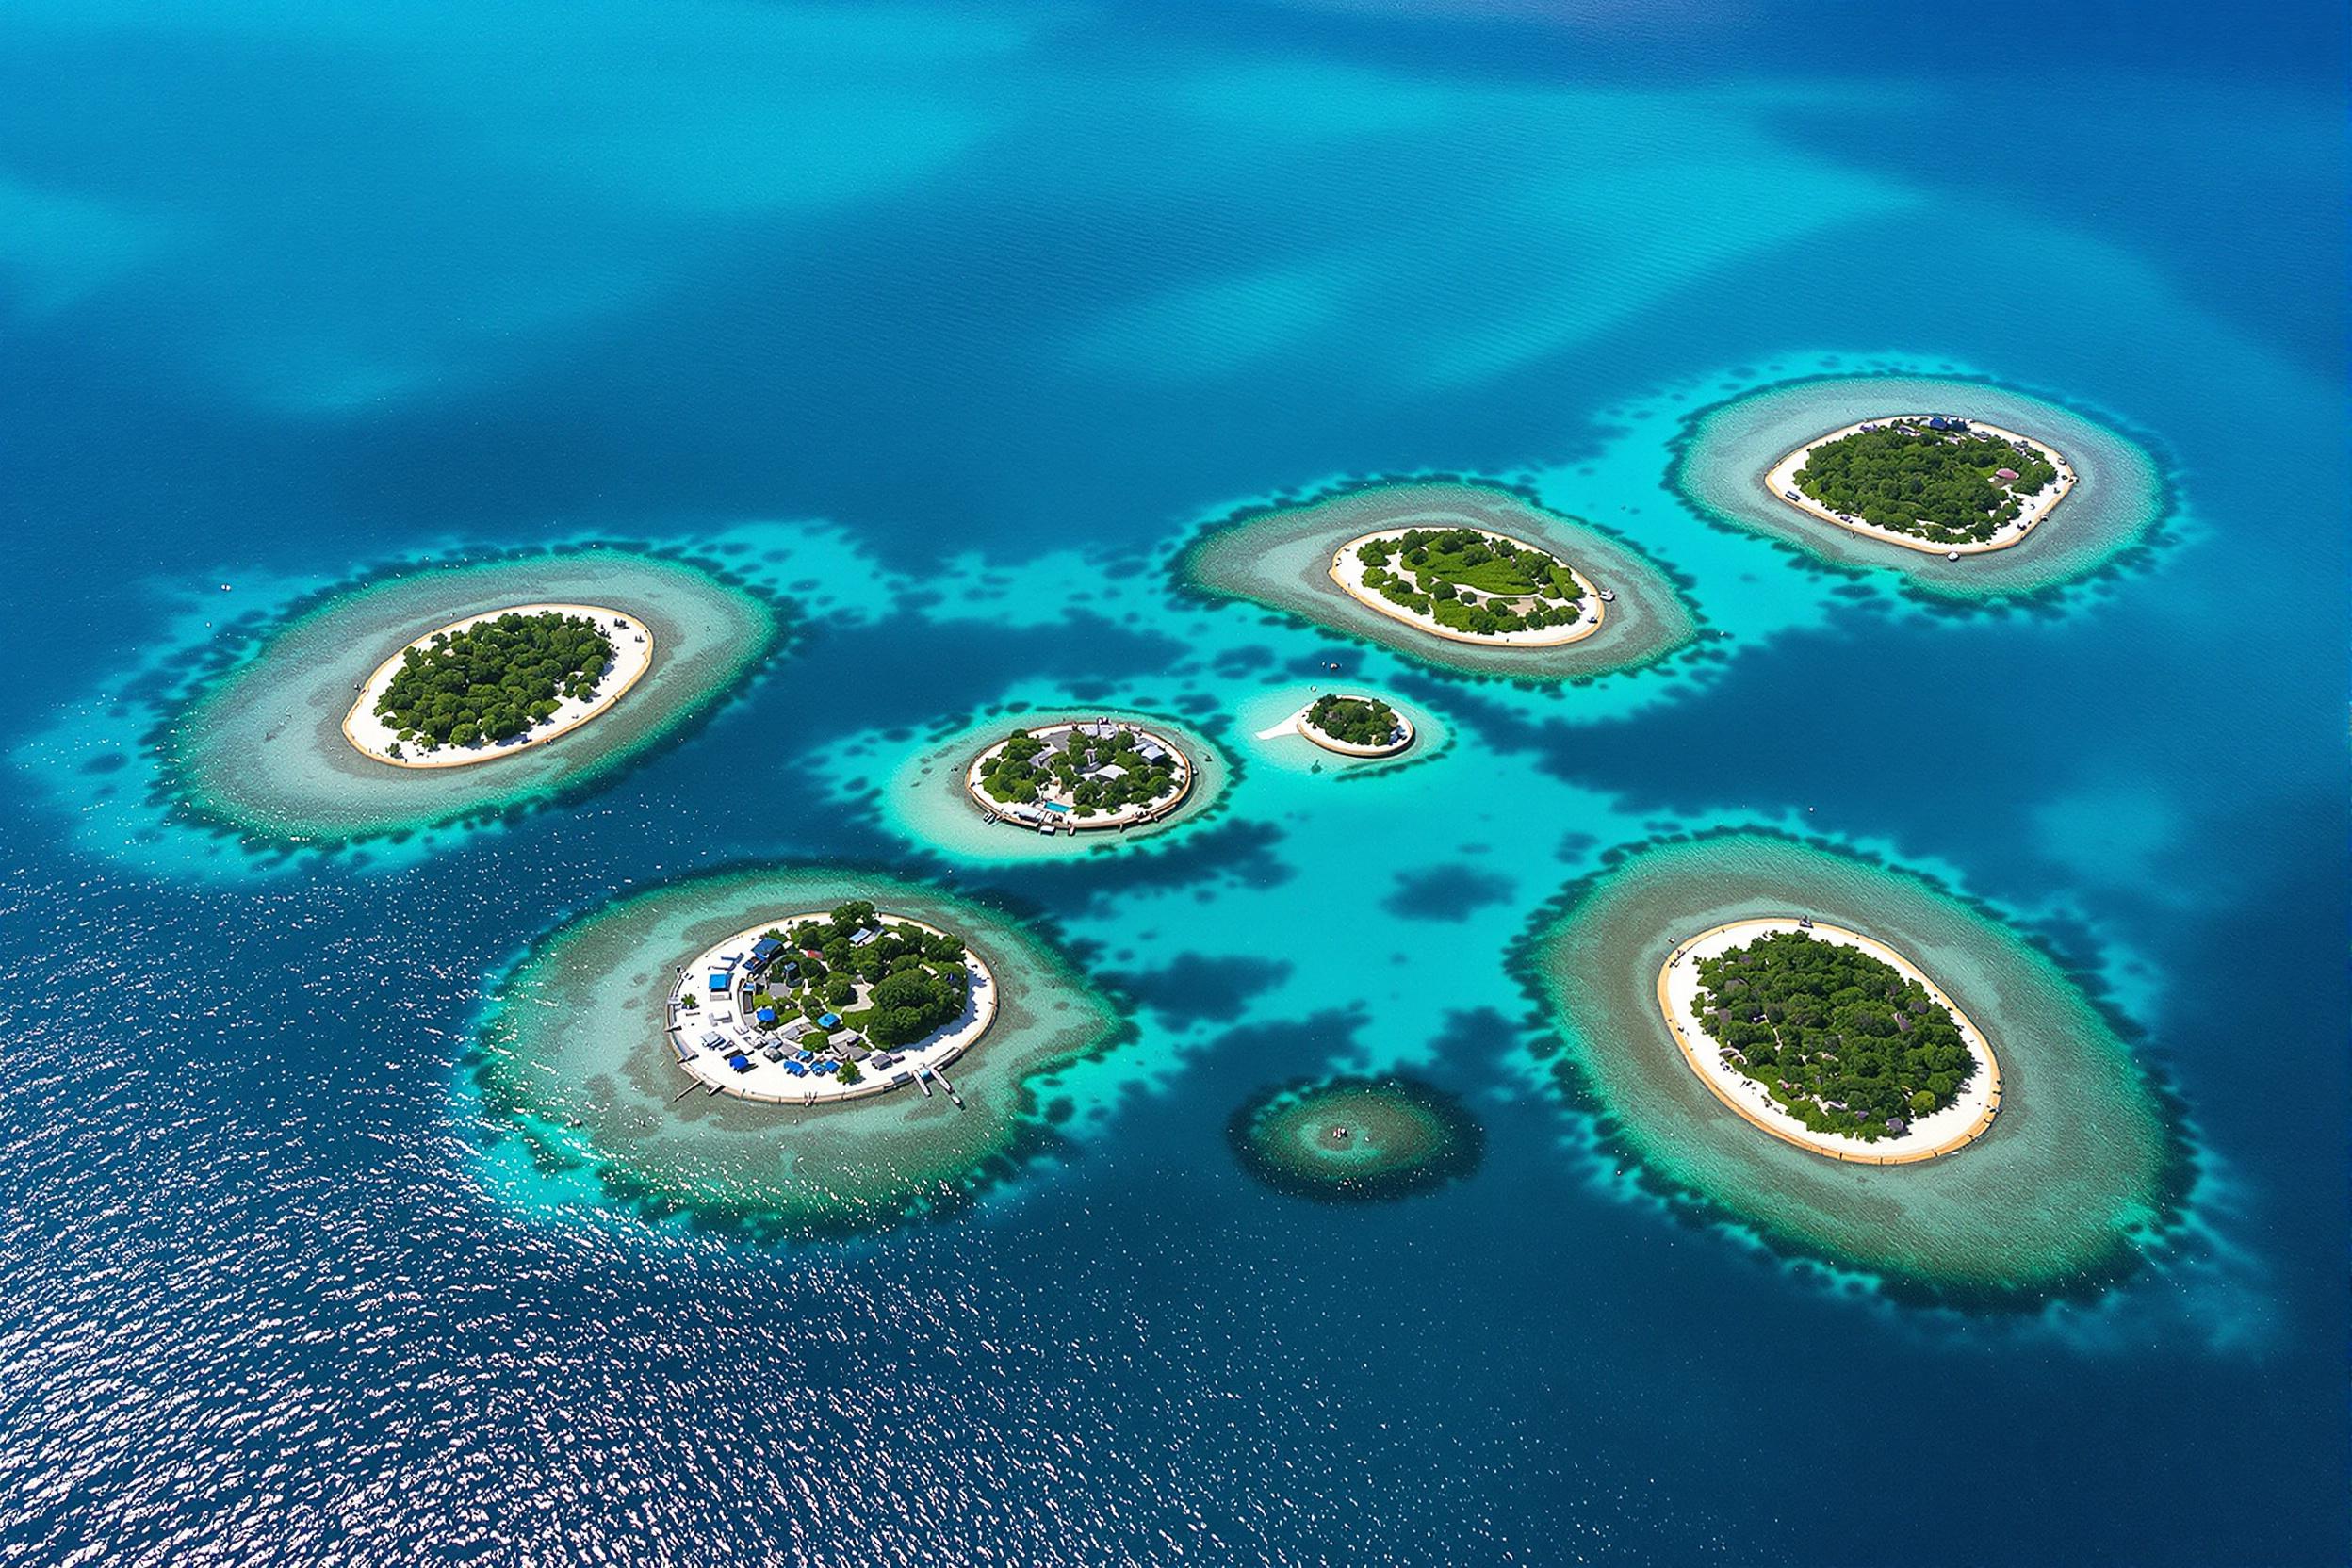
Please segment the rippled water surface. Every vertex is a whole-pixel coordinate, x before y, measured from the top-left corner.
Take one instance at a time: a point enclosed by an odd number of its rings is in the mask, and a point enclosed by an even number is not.
[[[2329,1562],[2346,1553],[2343,296],[2342,21],[2333,8],[1894,8],[1298,5],[256,4],[25,0],[0,12],[0,579],[17,663],[0,694],[0,1560],[31,1563],[482,1562]],[[1729,827],[1788,833],[1923,877],[2043,949],[2094,1002],[2159,1092],[2180,1198],[2119,1279],[1991,1302],[1939,1300],[1751,1229],[1672,1185],[1550,1070],[1556,1042],[1507,955],[1554,901],[1642,844]],[[516,1154],[468,1086],[485,993],[547,931],[665,879],[766,862],[883,868],[1038,923],[1133,1021],[1119,1047],[1058,1073],[1054,1148],[967,1210],[859,1238],[771,1246],[643,1219]],[[640,547],[721,572],[785,621],[781,655],[590,792],[350,844],[247,835],[187,809],[156,757],[221,649],[375,568],[551,547]],[[2163,518],[2121,559],[1994,606],[1937,600],[1693,509],[1668,481],[1705,414],[1756,390],[1857,373],[1997,384],[2112,429],[2160,469]],[[1202,527],[1349,484],[1413,475],[1500,482],[1639,547],[1690,597],[1700,636],[1658,666],[1560,687],[1481,680],[1185,587],[1176,565]],[[926,830],[921,760],[1012,711],[1098,707],[1162,713],[1221,752],[1220,792],[1179,827],[1103,853],[1023,857]],[[1391,1072],[1455,1096],[1485,1133],[1475,1171],[1395,1202],[1339,1206],[1271,1191],[1232,1156],[1233,1111],[1284,1082]],[[1266,728],[1337,680],[1406,705],[1431,743],[1408,766],[1330,768]]]

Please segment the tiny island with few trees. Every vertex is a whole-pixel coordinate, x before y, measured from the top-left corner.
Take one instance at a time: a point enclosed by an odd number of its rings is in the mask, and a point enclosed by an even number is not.
[[[1922,984],[1870,953],[1795,931],[1775,931],[1698,960],[1697,1019],[1728,1068],[1754,1084],[1809,1130],[1869,1141],[1903,1135],[1910,1122],[1946,1108],[1974,1077],[1979,1066],[1954,1017]]]
[[[1191,783],[1191,762],[1172,740],[1139,724],[1102,716],[1094,720],[1056,723],[1019,730],[985,749],[967,770],[966,786],[975,802],[993,817],[1048,832],[1125,827],[1156,820],[1181,802]]]
[[[1298,718],[1298,728],[1310,739],[1331,749],[1361,755],[1383,755],[1401,750],[1413,741],[1413,727],[1392,705],[1375,696],[1333,693],[1318,696]]]
[[[1568,564],[1549,552],[1508,536],[1468,527],[1398,530],[1350,542],[1334,564],[1333,576],[1359,597],[1400,617],[1469,640],[1565,642],[1598,626],[1599,594]]]

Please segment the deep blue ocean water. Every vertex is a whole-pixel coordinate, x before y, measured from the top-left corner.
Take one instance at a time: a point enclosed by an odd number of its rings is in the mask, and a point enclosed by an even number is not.
[[[1223,6],[309,5],[27,0],[0,13],[0,568],[19,678],[1,684],[0,1559],[27,1561],[2336,1562],[2346,1555],[2344,20],[2329,7]],[[455,1070],[485,982],[536,933],[630,885],[744,859],[922,861],[825,765],[1011,695],[1113,694],[1169,678],[1240,698],[1356,651],[1233,612],[1217,666],[1150,624],[1157,560],[1200,520],[1270,493],[1417,468],[1526,476],[1688,567],[1724,662],[1641,703],[1395,678],[1494,763],[1421,773],[1433,831],[1378,901],[1318,892],[1351,855],[1271,783],[1158,859],[963,874],[1058,917],[1143,1025],[1072,1153],[956,1222],[781,1252],[555,1211],[487,1155]],[[2201,1167],[2190,1244],[2102,1298],[2020,1315],[1935,1312],[1838,1287],[1642,1199],[1526,1072],[1511,988],[1488,969],[1534,906],[1613,843],[1748,820],[1808,828],[1933,872],[2019,920],[2095,982],[2179,1100]],[[128,694],[227,612],[264,610],[392,555],[591,536],[776,549],[849,539],[872,582],[825,589],[798,652],[704,730],[580,802],[422,850],[259,863],[128,811],[105,771],[140,728]],[[2180,510],[2151,560],[2043,613],[1952,613],[1863,594],[1716,537],[1660,491],[1669,416],[1828,355],[1985,373],[2119,422],[2164,464]],[[1395,1206],[1329,1209],[1259,1189],[1226,1152],[1225,1118],[1263,1083],[1335,1067],[1402,1065],[1464,1093],[1489,1134],[1477,1177]],[[1019,612],[956,617],[935,598],[972,569],[1001,573]],[[1544,814],[1507,841],[1494,792],[1516,778]]]

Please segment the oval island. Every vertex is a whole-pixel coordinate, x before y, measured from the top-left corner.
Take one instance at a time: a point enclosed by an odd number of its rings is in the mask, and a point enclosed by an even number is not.
[[[1547,647],[1573,644],[1598,631],[1614,591],[1605,590],[1551,552],[1492,530],[1465,526],[1444,529],[1392,529],[1351,539],[1335,552],[1329,574],[1351,597],[1382,614],[1441,638],[1490,646]]]
[[[499,1160],[513,1197],[559,1210],[584,1201],[650,1219],[673,1218],[769,1240],[862,1233],[960,1208],[1058,1144],[1047,1086],[1059,1069],[1109,1049],[1132,1032],[1114,1006],[1054,946],[1016,918],[950,892],[875,873],[775,868],[697,876],[633,894],[549,933],[495,985],[467,1075],[499,1151],[519,1151],[529,1161]]]
[[[1383,758],[1398,755],[1413,745],[1416,734],[1411,720],[1384,700],[1365,694],[1326,694],[1295,715],[1291,722],[1298,733],[1323,749],[1351,758]]]
[[[457,767],[498,760],[564,735],[604,713],[644,677],[655,657],[651,633],[642,622],[607,606],[535,603],[481,612],[436,629],[412,641],[372,671],[341,725],[346,739],[362,753],[381,762],[410,768]]]
[[[684,1071],[713,1092],[805,1106],[867,1097],[910,1086],[961,1099],[941,1070],[985,1036],[996,1013],[993,978],[984,962],[948,931],[853,900],[829,911],[792,914],[726,937],[680,966],[667,1004],[669,1039]]]
[[[1906,956],[1861,934],[1803,917],[1783,916],[1730,921],[1676,944],[1658,978],[1658,1004],[1690,1068],[1726,1107],[1771,1135],[1831,1158],[1886,1166],[1935,1158],[1967,1146],[1990,1127],[2001,1103],[1999,1061],[1983,1033],[1941,988]]]
[[[1834,568],[1898,572],[1913,590],[1946,600],[1979,600],[2050,590],[2098,572],[2133,553],[2157,531],[2171,505],[2168,484],[2148,451],[2109,426],[2048,400],[1981,380],[1890,373],[1818,376],[1760,388],[1690,415],[1670,475],[1669,484],[1704,515],[1724,527],[1763,534]],[[1959,409],[1962,416],[1889,413],[1920,409]]]
[[[1229,1122],[1228,1138],[1244,1168],[1280,1192],[1334,1201],[1383,1200],[1429,1190],[1475,1170],[1483,1153],[1483,1132],[1454,1097],[1425,1083],[1391,1076],[1376,1078],[1332,1078],[1294,1083],[1267,1091],[1242,1107]]]
[[[2009,548],[2022,543],[2074,488],[2078,476],[2062,454],[2039,440],[1958,415],[1890,415],[1850,424],[1805,444],[1774,464],[1764,482],[1788,506],[1865,537],[1953,560]]]
[[[1202,531],[1179,555],[1175,568],[1186,586],[1207,598],[1254,603],[1463,674],[1536,681],[1579,680],[1658,662],[1696,641],[1698,621],[1668,573],[1624,540],[1496,484],[1432,480],[1374,482],[1342,489],[1305,502],[1246,510]],[[1362,552],[1410,537],[1416,543],[1368,562]]]
[[[749,678],[784,638],[783,612],[762,593],[707,567],[643,550],[608,547],[525,552],[486,561],[407,567],[319,594],[221,649],[218,667],[198,676],[156,736],[161,780],[175,807],[199,823],[266,843],[326,844],[427,830],[539,806],[580,792],[685,730]],[[475,724],[474,745],[442,746],[455,761],[501,760],[498,767],[435,765],[430,750],[361,726],[375,714],[368,689],[399,678],[422,627],[447,630],[488,624],[517,607],[595,612],[614,659],[582,700],[564,694],[585,670],[565,672],[564,653],[550,648],[552,694],[531,695],[518,658],[498,696],[544,743],[481,745],[482,703],[466,721],[461,700],[448,707],[445,740],[458,741],[460,723]],[[563,716],[580,716],[558,744],[546,744],[546,721]]]
[[[1060,721],[1017,730],[981,752],[967,767],[964,785],[971,799],[988,818],[1051,835],[1060,832],[1119,831],[1151,825],[1177,812],[1190,791],[1194,767],[1183,747],[1170,736],[1131,720],[1102,714],[1088,719]]]
[[[1767,833],[1726,832],[1641,847],[1567,890],[1528,927],[1511,961],[1557,1042],[1549,1054],[1561,1092],[1597,1119],[1611,1165],[1634,1164],[1646,1186],[1788,1254],[1864,1275],[1903,1295],[2013,1305],[2097,1289],[2135,1268],[2179,1221],[2191,1170],[2180,1130],[2113,1024],[2048,956],[2000,920],[1917,876],[1841,852]],[[1973,1132],[1967,1151],[1950,1158],[1884,1159],[1884,1138],[1825,1145],[1821,1131],[1858,1133],[1862,1105],[1880,1103],[1840,1083],[1851,1076],[1925,1074],[1904,1086],[1902,1119],[1919,1091],[1943,1103],[1919,1119],[1942,1142]],[[1805,1141],[1762,1116],[1748,1075],[1708,1073],[1726,1044],[1766,1068]],[[1975,1073],[1962,1073],[1946,1038],[1914,1060],[1905,1044],[1941,998],[1960,1037],[1986,1046]],[[1866,982],[1859,993],[1820,1008],[1787,980],[1817,965]],[[1711,987],[1706,1010],[1739,1025],[1693,1052],[1701,989]],[[1829,1036],[1871,1034],[1869,1054]],[[1867,956],[1894,977],[1852,961]]]

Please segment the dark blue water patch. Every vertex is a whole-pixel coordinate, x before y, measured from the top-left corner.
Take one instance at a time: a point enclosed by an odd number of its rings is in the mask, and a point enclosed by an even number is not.
[[[1201,1022],[1229,1022],[1243,1016],[1252,999],[1282,984],[1294,970],[1290,962],[1274,959],[1183,954],[1167,963],[1145,970],[1111,973],[1107,979],[1128,997],[1158,1013],[1169,1024],[1181,1027]]]
[[[1396,873],[1395,890],[1381,901],[1381,908],[1402,919],[1457,923],[1468,922],[1478,911],[1509,901],[1515,886],[1509,877],[1455,863]]]

